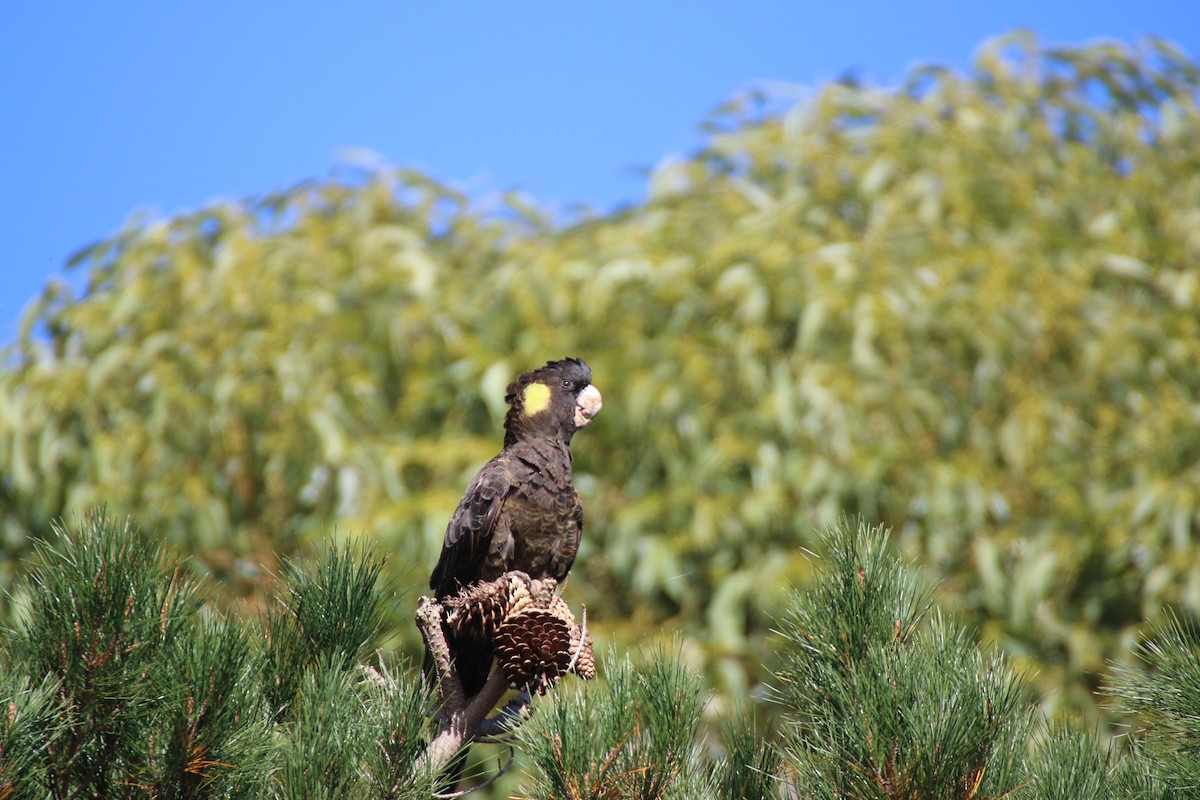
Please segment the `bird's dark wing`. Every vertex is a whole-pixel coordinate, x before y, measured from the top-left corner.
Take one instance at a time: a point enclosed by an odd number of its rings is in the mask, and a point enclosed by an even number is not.
[[[482,468],[468,487],[448,525],[440,558],[430,578],[430,588],[434,590],[438,599],[457,593],[459,589],[479,579],[482,564],[489,552],[512,547],[511,535],[506,526],[499,525],[505,500],[513,488],[513,481],[502,454],[496,457]]]

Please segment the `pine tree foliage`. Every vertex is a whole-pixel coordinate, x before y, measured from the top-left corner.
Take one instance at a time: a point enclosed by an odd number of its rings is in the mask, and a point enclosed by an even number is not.
[[[429,737],[431,699],[423,683],[415,678],[415,670],[409,670],[407,675],[391,671],[382,664],[375,679],[361,684],[365,699],[368,747],[366,755],[359,761],[365,776],[367,797],[383,800],[424,800],[434,779],[419,774],[417,766]]]
[[[762,800],[785,797],[848,800],[1182,800],[1195,797],[1200,761],[1196,744],[1200,685],[1195,626],[1175,618],[1140,646],[1142,664],[1122,666],[1110,694],[1136,726],[1123,754],[1093,732],[1059,723],[1036,735],[1033,702],[1004,660],[981,649],[935,607],[921,573],[892,553],[886,529],[843,523],[825,534],[816,580],[794,591],[780,618],[774,700],[786,719],[779,737],[758,733],[749,713],[737,711],[719,724],[720,738],[706,743],[708,700],[702,678],[673,653],[651,650],[635,656],[606,656],[596,681],[559,683],[509,735],[524,770],[517,796],[539,800]],[[0,800],[91,798],[324,798],[411,800],[430,798],[435,778],[417,769],[433,730],[432,701],[415,666],[378,664],[370,650],[379,632],[382,563],[372,552],[326,546],[310,560],[288,562],[274,615],[219,613],[198,585],[134,528],[96,512],[39,548],[20,613],[6,620],[0,655]]]
[[[1109,794],[1122,800],[1189,800],[1195,796],[1195,787],[1175,788],[1167,781],[1160,777],[1155,761],[1140,750],[1135,750],[1133,755],[1118,762]]]
[[[384,560],[377,554],[327,547],[314,558],[312,573],[293,562],[285,562],[285,594],[266,614],[267,678],[274,710],[282,711],[294,697],[298,685],[306,670],[316,667],[331,667],[345,671],[366,659],[382,632],[384,617],[384,596],[377,584]]]
[[[267,732],[261,706],[246,683],[256,684],[254,660],[247,637],[222,621],[201,619],[202,595],[178,568],[167,568],[160,553],[127,523],[119,528],[100,513],[87,516],[77,538],[58,526],[56,546],[41,545],[42,566],[34,575],[30,611],[10,642],[12,660],[34,677],[50,676],[64,707],[57,731],[45,741],[47,781],[53,797],[116,797],[128,792],[130,786],[142,787],[155,796],[192,796],[205,784],[221,786],[218,796],[240,796],[263,777],[260,757]]]
[[[279,766],[274,776],[273,796],[287,800],[291,798],[318,798],[360,800],[428,800],[433,791],[433,777],[421,773],[416,767],[430,732],[430,700],[415,669],[402,677],[385,670],[343,670],[327,662],[305,671],[277,741]]]
[[[1181,784],[1164,778],[1163,763],[1140,743],[1135,743],[1122,753],[1120,749],[1123,742],[1115,740],[1106,745],[1094,730],[1050,724],[1034,741],[1029,762],[1027,788],[1015,797],[1033,800],[1077,800],[1082,797],[1091,800],[1184,800],[1195,796],[1195,787]],[[1194,763],[1200,760],[1193,752],[1190,757]]]
[[[555,693],[532,718],[516,730],[516,738],[531,765],[531,776],[522,793],[538,800],[573,800],[577,798],[657,800],[668,798],[706,797],[707,785],[696,739],[705,702],[699,677],[675,660],[660,653],[653,657],[643,654],[637,659],[608,659],[601,668],[602,680]]]
[[[46,749],[48,742],[57,736],[65,712],[56,692],[57,683],[49,677],[37,684],[26,675],[3,669],[0,673],[0,699],[4,704],[0,709],[0,798],[7,800],[40,800],[44,797],[48,771]],[[0,659],[0,664],[7,666],[8,659]]]
[[[364,749],[363,737],[369,732],[361,726],[363,716],[362,701],[351,678],[343,670],[311,670],[304,675],[292,715],[294,727],[285,751],[281,775],[284,800],[302,800],[306,798],[325,800],[352,797],[358,780],[357,754]]]
[[[1128,797],[1114,781],[1113,751],[1105,746],[1093,732],[1075,728],[1067,728],[1059,726],[1047,732],[1041,737],[1030,765],[1029,797],[1039,800],[1077,800],[1084,798],[1103,800]]]
[[[933,610],[921,577],[889,552],[886,532],[859,524],[856,531],[828,535],[825,568],[811,589],[796,594],[781,623],[782,660],[776,693],[790,720],[783,733],[791,787],[802,797],[840,799],[937,798],[944,800],[999,800],[1022,786],[1023,752],[1032,728],[1033,716],[1021,693],[1024,684],[998,655],[985,655],[961,628]]]
[[[1123,663],[1117,667],[1114,683],[1108,690],[1127,709],[1133,712],[1141,728],[1148,762],[1153,765],[1152,773],[1160,785],[1173,789],[1184,797],[1200,794],[1200,630],[1195,623],[1174,614],[1136,649],[1141,663]]]
[[[191,620],[177,644],[166,654],[160,675],[144,675],[140,681],[154,688],[159,696],[143,717],[133,716],[129,723],[137,728],[144,742],[143,769],[137,780],[141,795],[162,798],[215,796],[252,798],[264,795],[271,736],[261,691],[261,657],[248,631],[234,621],[217,615]]]
[[[429,798],[433,783],[413,770],[430,725],[430,700],[417,674],[400,676],[364,660],[380,619],[379,558],[326,548],[312,574],[292,565],[284,577],[283,608],[261,624],[256,614],[233,616],[216,611],[201,588],[134,527],[93,512],[74,531],[56,525],[57,539],[41,546],[26,592],[28,607],[5,636],[0,675],[0,788],[1,798],[269,798],[274,797]],[[274,624],[296,643],[286,664],[276,639],[262,634]],[[281,701],[280,685],[293,687]]]
[[[748,711],[736,707],[730,716],[722,721],[720,726],[723,755],[712,763],[710,774],[712,797],[747,800],[773,800],[778,797],[781,769],[781,753],[772,741],[757,729]]]

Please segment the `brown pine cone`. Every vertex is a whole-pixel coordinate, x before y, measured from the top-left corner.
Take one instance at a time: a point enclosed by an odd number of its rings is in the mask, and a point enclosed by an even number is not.
[[[442,603],[447,612],[446,622],[457,634],[485,641],[492,639],[496,630],[509,615],[514,596],[528,596],[528,590],[518,577],[503,577],[496,580],[471,585],[461,590],[457,595],[443,599]]]
[[[506,620],[498,629],[494,641],[497,658],[510,684],[542,695],[566,671],[571,659],[570,640],[570,625],[558,616],[545,610],[530,609]]]

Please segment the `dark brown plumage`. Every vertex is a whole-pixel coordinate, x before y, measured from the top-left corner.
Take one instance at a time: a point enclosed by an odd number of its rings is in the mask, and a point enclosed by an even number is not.
[[[590,368],[580,359],[563,359],[522,376],[507,387],[504,449],[480,470],[470,484],[448,525],[441,555],[429,582],[439,601],[477,582],[492,580],[509,571],[523,571],[533,579],[552,578],[560,582],[567,577],[576,556],[583,526],[583,506],[572,482],[572,459],[569,447],[574,432],[588,424],[602,404],[599,392],[592,386]],[[477,694],[488,677],[494,654],[489,643],[458,636],[448,629],[448,639],[466,696]]]

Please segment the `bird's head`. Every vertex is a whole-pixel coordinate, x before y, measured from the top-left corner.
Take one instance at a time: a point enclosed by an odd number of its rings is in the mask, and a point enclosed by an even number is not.
[[[589,424],[602,405],[601,393],[591,384],[591,370],[585,362],[574,357],[550,362],[543,367],[521,376],[507,387],[506,400],[510,407],[505,420],[505,446],[528,438],[558,438],[568,443],[576,430]]]

